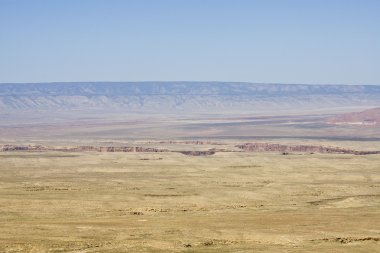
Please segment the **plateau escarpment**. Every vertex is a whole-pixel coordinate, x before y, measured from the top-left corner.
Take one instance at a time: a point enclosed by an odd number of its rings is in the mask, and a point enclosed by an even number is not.
[[[265,84],[222,82],[98,82],[94,83],[44,83],[22,84],[0,84],[0,112],[17,111],[33,111],[37,110],[50,111],[75,111],[98,110],[132,112],[221,112],[219,111],[246,113],[255,110],[274,112],[285,110],[318,109],[325,108],[330,110],[334,108],[373,107],[380,106],[380,86],[368,85],[310,85],[288,84]]]

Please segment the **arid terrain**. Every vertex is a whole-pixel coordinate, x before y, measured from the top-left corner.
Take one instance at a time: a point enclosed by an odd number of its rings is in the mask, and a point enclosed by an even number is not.
[[[275,152],[220,152],[210,156],[187,156],[183,154],[170,152],[156,153],[132,152],[128,153],[64,152],[0,152],[1,165],[0,210],[0,252],[380,252],[380,155],[324,154],[307,154],[297,153],[286,155]]]
[[[379,86],[333,86],[271,85],[265,90],[263,85],[231,84],[225,89],[217,85],[208,91],[202,83],[193,90],[182,83],[172,87],[161,84],[152,90],[149,83],[135,90],[137,83],[127,89],[121,84],[113,84],[120,94],[101,84],[73,84],[66,87],[65,96],[55,96],[56,85],[43,84],[0,87],[0,252],[69,252],[73,253],[112,252],[373,252],[380,252],[380,127],[375,121],[379,104]],[[365,105],[360,98],[370,101]],[[283,104],[286,109],[278,110]]]

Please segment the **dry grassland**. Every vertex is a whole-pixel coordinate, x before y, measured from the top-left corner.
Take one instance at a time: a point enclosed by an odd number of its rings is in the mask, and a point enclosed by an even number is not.
[[[0,252],[143,252],[380,252],[380,155],[358,156],[349,155],[295,154],[285,156],[274,153],[220,153],[206,157],[191,157],[176,153],[62,153],[58,152],[40,153],[0,153]]]

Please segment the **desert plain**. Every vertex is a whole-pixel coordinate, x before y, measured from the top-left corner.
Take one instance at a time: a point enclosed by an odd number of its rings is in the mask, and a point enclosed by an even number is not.
[[[286,96],[274,90],[274,95],[255,97],[258,91],[239,104],[238,112],[213,111],[206,113],[165,113],[166,107],[156,113],[127,113],[123,111],[82,111],[83,103],[89,106],[117,101],[116,107],[133,100],[124,98],[117,100],[113,94],[98,98],[96,85],[78,84],[67,86],[69,97],[49,95],[42,89],[52,89],[49,84],[25,85],[28,93],[5,89],[2,102],[6,106],[0,113],[0,253],[23,252],[117,253],[122,252],[366,252],[380,252],[380,121],[375,117],[380,110],[361,112],[378,103],[377,87],[346,87],[347,95],[338,87],[322,86],[318,88],[330,94],[332,89],[339,89],[334,96],[313,95],[320,106],[310,105],[311,109],[301,105],[305,89],[315,89],[308,86],[277,86],[282,89],[299,89],[303,93],[293,99],[293,91]],[[165,99],[180,108],[185,91],[189,93],[190,99],[184,99],[183,107],[201,108],[229,106],[240,100],[229,95],[208,99],[192,94],[193,88],[161,99],[161,94],[138,97],[140,102],[132,105],[144,107],[153,105],[162,106]],[[279,100],[278,109],[287,102],[295,105],[293,110],[251,110],[259,99],[258,105],[268,106]],[[54,112],[43,109],[46,103],[58,110]],[[366,100],[355,99],[357,89]],[[360,112],[353,115],[334,116],[351,111]],[[157,91],[167,93],[173,85]],[[79,88],[86,92],[85,96],[75,90]],[[113,85],[99,85],[111,90]],[[244,85],[247,89],[255,85]],[[88,95],[89,89],[96,89]],[[238,147],[255,147],[259,149]]]
[[[1,183],[0,190],[0,252],[380,252],[380,155],[322,154],[295,153],[286,155],[275,152],[221,152],[208,156],[189,156],[174,152],[147,153],[143,152],[120,153],[76,152],[2,152],[0,156]]]

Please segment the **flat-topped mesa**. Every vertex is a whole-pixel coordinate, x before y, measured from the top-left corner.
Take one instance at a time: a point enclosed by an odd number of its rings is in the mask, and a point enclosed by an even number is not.
[[[380,151],[359,151],[348,149],[337,147],[329,147],[318,145],[285,145],[281,144],[261,143],[245,143],[247,144],[236,145],[236,147],[248,152],[281,152],[286,153],[290,152],[313,153],[320,153],[343,154],[350,154],[361,155],[376,154],[380,154]]]

